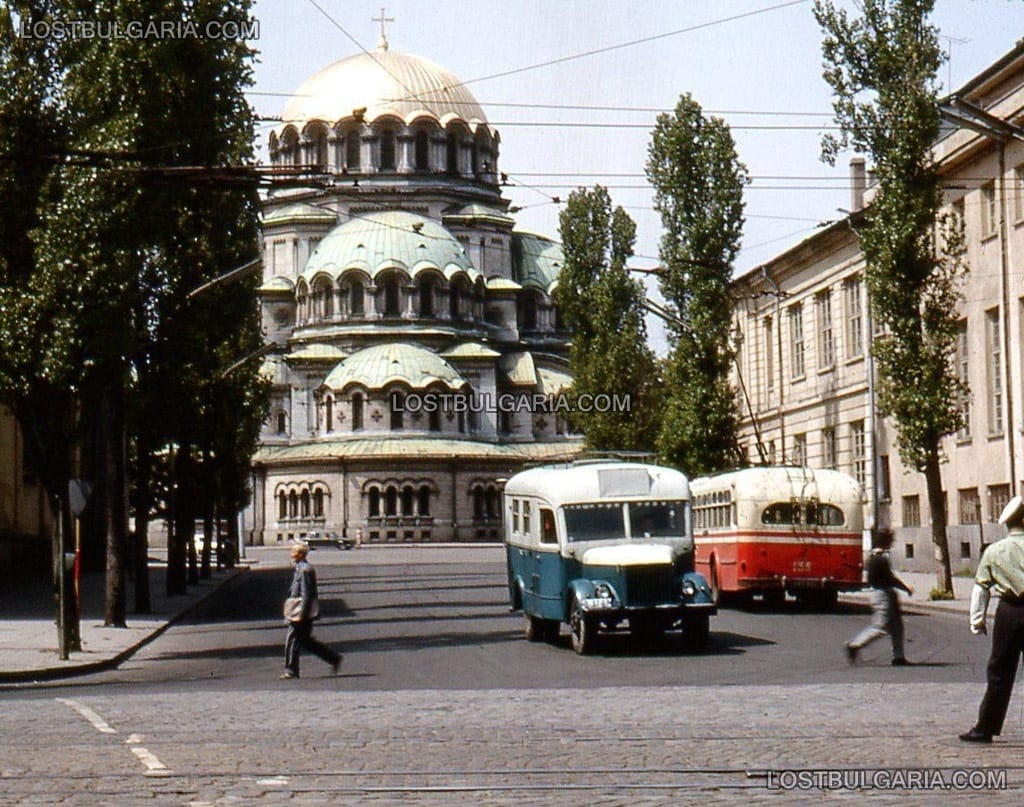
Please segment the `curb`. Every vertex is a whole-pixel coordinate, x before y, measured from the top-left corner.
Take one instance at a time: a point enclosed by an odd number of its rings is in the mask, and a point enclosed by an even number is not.
[[[132,645],[109,658],[101,660],[57,667],[51,667],[32,670],[0,671],[0,684],[33,683],[57,680],[91,674],[116,668],[148,644],[160,636],[173,625],[193,614],[210,599],[236,580],[246,571],[246,567],[236,567],[213,588],[199,599],[189,604],[176,614],[171,616],[161,625]]]

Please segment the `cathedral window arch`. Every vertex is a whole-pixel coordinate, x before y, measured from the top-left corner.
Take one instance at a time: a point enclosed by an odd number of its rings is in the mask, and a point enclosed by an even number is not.
[[[441,419],[442,415],[439,406],[432,407],[428,413],[428,429],[432,432],[439,432],[442,430]]]
[[[301,493],[299,497],[301,518],[307,519],[310,517],[311,509],[311,499],[309,489],[304,489]]]
[[[361,392],[354,392],[351,397],[351,429],[358,432],[364,428],[364,407],[365,399]]]
[[[381,500],[380,489],[375,486],[369,489],[368,494],[368,516],[372,518],[379,518],[381,514]]]
[[[344,138],[345,160],[345,168],[349,171],[357,171],[361,170],[361,161],[362,139],[361,135],[358,129],[353,128],[346,131]]]
[[[287,434],[287,413],[283,410],[278,410],[276,414],[276,433],[279,435],[283,435]]]
[[[278,492],[278,517],[280,521],[288,518],[288,501],[286,493],[283,491]]]
[[[428,275],[420,278],[418,285],[419,307],[419,316],[423,318],[433,318],[435,315],[436,281]]]
[[[540,295],[535,291],[526,291],[521,296],[519,302],[519,328],[523,330],[537,330],[539,326]]]
[[[310,154],[310,162],[315,166],[321,170],[326,170],[328,165],[328,144],[326,127],[322,124],[314,124],[307,127],[304,134],[308,141]]]
[[[324,431],[328,433],[334,430],[334,396],[329,394],[324,398],[324,418],[325,422],[324,427]]]
[[[313,493],[313,516],[316,518],[323,518],[325,514],[324,501],[325,503],[325,495],[324,490],[318,488]]]
[[[268,140],[268,149],[270,156],[272,165],[277,165],[280,159],[280,144],[276,133],[272,132],[271,133]]]
[[[430,510],[431,494],[430,488],[426,485],[422,485],[419,489],[418,494],[418,514],[421,516],[430,516],[431,514]]]
[[[403,487],[401,495],[401,515],[406,516],[414,516],[415,494],[415,490],[410,484]]]
[[[389,127],[385,127],[380,134],[380,151],[379,166],[381,171],[393,171],[397,169],[397,149],[396,145],[397,137],[395,130]]]
[[[298,493],[293,490],[288,494],[288,510],[290,518],[297,518],[299,511],[299,500]]]
[[[459,168],[459,136],[457,131],[451,130],[447,132],[446,143],[446,173],[451,176],[456,176],[460,173]]]
[[[394,390],[388,394],[390,410],[390,429],[394,431],[404,430],[404,411],[405,395],[401,392]]]
[[[401,309],[401,289],[402,283],[400,277],[396,274],[390,274],[382,280],[379,285],[381,289],[379,293],[383,296],[383,309],[382,313],[384,317],[400,317],[402,312]]]
[[[294,127],[288,126],[282,133],[280,143],[280,161],[284,164],[291,164],[296,165],[301,164],[302,160],[298,134]]]
[[[430,136],[428,130],[421,128],[416,131],[414,139],[414,166],[417,171],[429,171],[431,167],[430,162]]]
[[[384,498],[385,516],[397,516],[398,498],[398,493],[397,489],[394,485],[390,485],[386,488]]]

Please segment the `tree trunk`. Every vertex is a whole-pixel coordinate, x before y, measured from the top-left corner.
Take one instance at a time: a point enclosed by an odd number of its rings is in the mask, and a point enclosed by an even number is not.
[[[943,591],[952,592],[952,577],[947,532],[947,515],[941,479],[939,450],[936,440],[934,445],[929,447],[925,469],[925,473],[931,522],[932,541],[936,548],[937,572],[937,588]]]
[[[127,515],[125,428],[122,390],[115,384],[111,384],[102,392],[100,417],[101,427],[101,447],[105,497],[106,557],[105,626],[126,627],[125,549],[127,544]]]
[[[148,540],[149,512],[152,505],[152,489],[151,458],[148,445],[140,440],[137,447],[136,478],[136,496],[134,504],[135,546],[135,613],[151,613],[151,597],[148,561]]]
[[[191,481],[194,470],[191,454],[191,445],[185,444],[178,448],[174,458],[172,476],[173,536],[169,537],[167,576],[167,592],[170,596],[187,593],[187,563],[188,545],[191,541],[194,530],[194,518],[192,512]]]

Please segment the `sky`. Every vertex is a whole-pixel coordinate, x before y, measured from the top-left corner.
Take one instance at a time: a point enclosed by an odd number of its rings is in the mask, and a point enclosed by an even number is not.
[[[422,56],[441,65],[466,82],[502,139],[499,169],[510,177],[503,193],[516,207],[517,228],[557,238],[559,205],[573,189],[600,183],[637,223],[637,241],[631,266],[656,267],[661,227],[644,171],[650,134],[659,113],[672,111],[680,95],[688,92],[708,114],[723,118],[731,127],[739,156],[753,179],[745,193],[746,221],[736,273],[755,268],[839,217],[850,207],[848,153],[831,166],[820,161],[820,136],[832,126],[830,90],[822,78],[821,33],[813,16],[811,0],[501,0],[392,0],[385,8],[390,49]],[[288,98],[306,78],[333,62],[377,45],[382,0],[257,0],[254,15],[260,22],[259,55],[250,100],[259,115],[280,117]],[[933,18],[951,58],[942,71],[943,92],[958,87],[1010,50],[1024,34],[1024,0],[938,0]],[[262,156],[272,123],[260,128]],[[652,323],[652,341],[661,349],[660,329]],[[853,0],[839,0],[838,4],[856,14]]]

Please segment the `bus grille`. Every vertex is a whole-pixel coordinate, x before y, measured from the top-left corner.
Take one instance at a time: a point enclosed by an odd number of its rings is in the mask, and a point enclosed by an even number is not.
[[[646,607],[669,603],[673,601],[673,587],[674,575],[671,566],[637,566],[625,568],[626,589],[625,604],[629,607]]]

